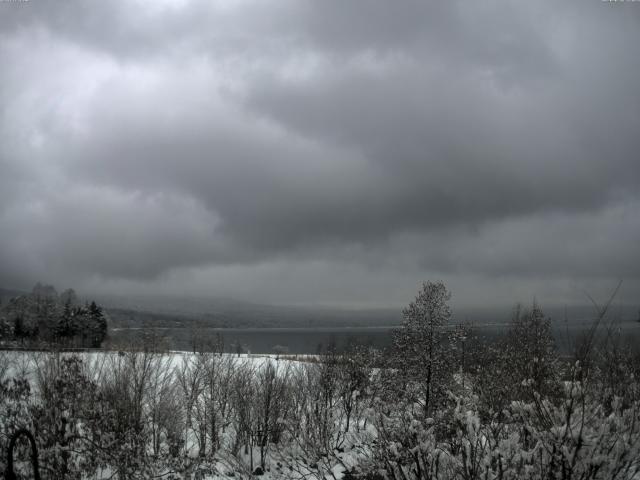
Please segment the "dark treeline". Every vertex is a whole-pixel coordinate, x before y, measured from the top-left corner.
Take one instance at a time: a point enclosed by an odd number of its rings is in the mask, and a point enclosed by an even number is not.
[[[490,340],[478,338],[467,327],[451,325],[450,294],[442,283],[425,283],[413,302],[403,312],[404,324],[394,332],[392,345],[385,351],[353,343],[340,352],[329,347],[299,363],[288,356],[252,358],[240,354],[224,354],[223,337],[193,338],[193,353],[166,353],[162,337],[148,332],[139,345],[118,352],[85,354],[6,352],[0,359],[0,447],[4,449],[11,432],[24,427],[34,432],[46,478],[175,478],[246,478],[267,473],[270,478],[372,480],[589,479],[635,479],[640,472],[640,357],[625,346],[606,320],[608,304],[599,308],[584,336],[576,340],[570,358],[558,356],[549,320],[538,305],[514,309],[513,320],[503,335]],[[24,469],[27,451],[20,451]]]
[[[100,348],[107,335],[108,326],[106,315],[101,307],[94,302],[80,304],[74,289],[68,289],[59,294],[53,286],[38,283],[29,294],[12,297],[0,306],[0,341],[23,346],[32,346],[54,344],[69,347]]]

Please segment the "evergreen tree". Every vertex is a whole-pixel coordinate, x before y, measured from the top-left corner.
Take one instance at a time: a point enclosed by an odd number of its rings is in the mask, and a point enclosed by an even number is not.
[[[89,316],[91,324],[90,332],[91,344],[92,348],[99,348],[107,335],[107,322],[102,309],[93,300],[88,309]]]
[[[71,302],[67,301],[64,306],[63,312],[58,321],[55,331],[57,337],[67,343],[77,335],[79,331],[79,327],[77,323],[75,313],[71,306]]]
[[[14,319],[13,335],[16,340],[20,340],[21,343],[24,344],[24,340],[29,337],[29,331],[25,324],[24,319],[21,315],[17,315]]]

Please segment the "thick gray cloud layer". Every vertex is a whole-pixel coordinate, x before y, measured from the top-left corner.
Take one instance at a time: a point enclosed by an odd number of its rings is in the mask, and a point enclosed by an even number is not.
[[[219,293],[276,302],[315,303],[394,304],[410,298],[420,278],[444,278],[466,303],[498,303],[536,295],[554,302],[573,302],[585,287],[599,293],[624,278],[623,301],[636,302],[640,293],[640,93],[640,59],[634,46],[640,41],[640,4],[596,2],[349,2],[156,1],[68,2],[0,2],[0,285],[23,287],[39,279],[97,289]]]

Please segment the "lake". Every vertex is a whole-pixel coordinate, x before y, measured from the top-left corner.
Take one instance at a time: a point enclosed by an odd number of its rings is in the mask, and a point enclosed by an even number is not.
[[[204,342],[215,339],[217,334],[222,335],[226,351],[233,352],[238,344],[243,345],[243,351],[254,353],[276,353],[277,347],[283,347],[291,354],[315,354],[328,345],[335,345],[339,350],[352,341],[380,348],[387,346],[391,343],[393,327],[389,327],[299,328],[245,328],[241,329],[219,328],[199,329],[196,334],[197,339]],[[557,324],[552,327],[558,348],[562,353],[570,353],[574,342],[588,331],[589,323],[578,323],[566,325]],[[166,338],[170,348],[174,350],[191,350],[193,334],[191,330],[183,328],[163,328],[153,330],[156,334]],[[640,323],[626,321],[614,324],[613,331],[615,338],[630,345],[635,349],[640,349]],[[110,331],[111,341],[115,344],[150,333],[150,329],[140,328],[120,328]],[[505,331],[506,325],[475,325],[472,333],[482,339],[491,340]],[[602,338],[602,331],[598,336]]]

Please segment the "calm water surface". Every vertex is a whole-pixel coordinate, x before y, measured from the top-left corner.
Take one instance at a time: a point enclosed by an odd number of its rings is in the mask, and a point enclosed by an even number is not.
[[[217,334],[222,335],[226,351],[235,351],[238,344],[251,353],[274,353],[283,346],[289,353],[308,354],[317,353],[328,345],[335,345],[339,349],[353,341],[381,348],[390,344],[394,327],[355,327],[339,328],[332,327],[328,328],[270,328],[224,329],[215,328],[198,330],[198,340],[215,339]],[[553,329],[557,346],[561,352],[568,353],[573,343],[588,331],[589,323],[583,324],[555,325]],[[614,337],[640,351],[640,322],[625,322],[615,325],[613,329]],[[155,331],[168,339],[170,348],[178,350],[190,350],[192,332],[182,328],[167,328]],[[505,325],[485,325],[474,327],[473,334],[482,339],[491,340],[505,331]],[[117,329],[111,333],[111,338],[116,342],[148,333],[146,329]]]

